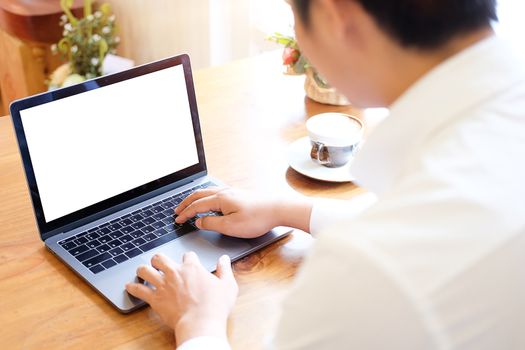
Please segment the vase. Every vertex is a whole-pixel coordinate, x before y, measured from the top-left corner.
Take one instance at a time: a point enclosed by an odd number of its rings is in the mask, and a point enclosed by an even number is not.
[[[314,77],[314,71],[309,67],[306,71],[306,77],[304,86],[306,94],[309,98],[315,101],[320,103],[332,105],[343,106],[350,105],[350,103],[346,97],[333,88],[329,87],[328,88],[319,86],[316,81]]]

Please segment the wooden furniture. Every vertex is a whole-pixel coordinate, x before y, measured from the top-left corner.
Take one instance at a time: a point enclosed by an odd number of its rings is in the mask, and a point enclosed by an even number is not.
[[[57,42],[62,37],[62,29],[59,25],[59,19],[62,12],[59,1],[37,0],[28,1],[16,0],[0,0],[0,97],[2,101],[0,105],[0,115],[7,114],[9,103],[16,99],[24,97],[47,90],[45,82],[51,72],[61,63],[59,57],[52,55],[50,48],[52,44]],[[76,15],[81,14],[83,0],[74,0],[73,11]]]
[[[10,118],[2,116],[0,123],[0,327],[2,348],[134,348],[173,349],[175,342],[173,334],[148,307],[128,315],[120,314],[45,248],[38,235]],[[274,193],[298,192],[310,196],[348,198],[363,191],[350,183],[342,184],[325,183],[308,179],[288,168],[286,154],[288,144],[306,134],[305,123],[308,116],[324,111],[358,112],[348,107],[332,107],[305,100],[303,86],[304,77],[284,76],[280,64],[280,51],[265,55],[195,72],[196,88],[208,165],[210,173],[235,187]],[[261,349],[271,333],[277,321],[279,304],[288,290],[307,249],[313,240],[308,234],[296,230],[291,236],[239,261],[234,264],[235,274],[240,287],[240,294],[229,323],[229,338],[234,349]]]

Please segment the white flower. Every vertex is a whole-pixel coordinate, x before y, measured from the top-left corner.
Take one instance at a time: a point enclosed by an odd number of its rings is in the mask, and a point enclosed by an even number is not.
[[[94,14],[96,18],[101,18],[102,16],[102,12],[98,11],[97,10]]]
[[[89,15],[85,18],[89,21],[93,21],[94,20],[94,16],[93,15]]]
[[[98,42],[101,38],[102,37],[98,34],[94,34],[92,37],[92,39],[94,42]]]
[[[108,34],[112,31],[111,30],[108,26],[104,26],[101,31],[102,31],[103,34]]]
[[[65,31],[72,31],[73,29],[72,25],[70,24],[72,23],[66,23],[64,27]]]
[[[99,59],[97,58],[91,58],[90,62],[93,66],[97,66],[99,63]]]
[[[68,31],[64,30],[63,32],[63,36],[66,36],[70,33]]]
[[[111,15],[108,19],[110,22],[114,22],[115,20],[115,15]]]
[[[71,47],[71,52],[74,53],[78,52],[78,47],[75,45]]]
[[[53,44],[51,47],[51,49],[53,52],[57,50],[58,48],[56,44]]]
[[[64,13],[60,18],[61,21],[66,22],[68,18],[67,17]]]
[[[121,42],[120,41],[120,37],[118,36],[117,36],[114,38],[114,42],[117,43]]]

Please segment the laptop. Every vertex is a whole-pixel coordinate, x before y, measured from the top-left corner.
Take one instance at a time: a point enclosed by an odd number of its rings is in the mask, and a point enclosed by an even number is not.
[[[222,184],[219,180],[208,176],[189,56],[179,55],[65,88],[44,93],[13,102],[10,109],[40,236],[49,250],[74,271],[122,313],[128,313],[144,305],[143,301],[128,295],[124,288],[126,282],[137,281],[136,268],[142,264],[148,264],[155,253],[163,253],[180,262],[183,252],[195,251],[206,268],[213,272],[219,257],[225,253],[237,260],[287,235],[291,229],[279,227],[256,239],[241,239],[224,236],[216,232],[196,229],[193,218],[181,226],[174,221],[174,209],[186,196],[199,189]],[[201,215],[223,215],[216,211]]]

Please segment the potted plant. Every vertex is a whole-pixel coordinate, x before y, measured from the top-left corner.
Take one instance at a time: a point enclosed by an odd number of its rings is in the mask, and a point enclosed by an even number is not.
[[[279,33],[275,33],[266,39],[284,46],[283,55],[282,54],[283,63],[286,67],[286,74],[300,75],[305,74],[306,76],[304,88],[307,95],[311,99],[321,103],[335,105],[349,105],[350,103],[344,96],[331,87],[321,75],[309,63],[306,58],[302,53],[296,40],[293,36],[287,36]]]
[[[103,3],[94,10],[92,0],[84,0],[84,18],[76,18],[71,11],[73,0],[61,0],[61,6],[64,12],[60,24],[63,28],[63,37],[57,44],[52,46],[53,51],[62,55],[68,62],[61,66],[52,74],[49,84],[50,88],[55,88],[70,85],[101,76],[104,59],[108,53],[115,53],[120,40],[116,34],[115,17],[111,12],[110,4]]]

